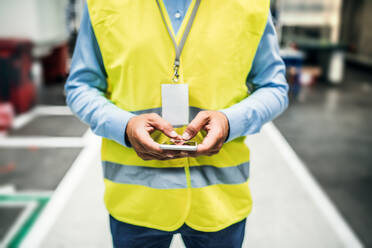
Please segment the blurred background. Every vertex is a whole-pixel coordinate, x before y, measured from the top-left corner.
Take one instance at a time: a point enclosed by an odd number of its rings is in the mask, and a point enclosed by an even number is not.
[[[265,126],[260,134],[248,137],[246,142],[252,149],[252,193],[257,205],[248,219],[245,247],[372,247],[372,117],[372,0],[272,0],[272,9],[281,49],[281,55],[287,66],[287,77],[290,88],[290,105],[287,111],[273,122]],[[89,131],[87,126],[76,119],[65,105],[64,86],[79,27],[84,0],[0,0],[0,247],[110,247],[110,236],[107,223],[108,219],[102,201],[103,184],[99,163],[99,140]],[[180,238],[176,237],[171,247],[183,247]]]

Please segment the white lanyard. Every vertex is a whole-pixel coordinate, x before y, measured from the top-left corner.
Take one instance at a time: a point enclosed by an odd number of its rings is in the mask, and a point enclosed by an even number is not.
[[[159,0],[156,0],[158,6],[161,14],[161,16],[174,45],[175,49],[176,55],[173,68],[174,72],[173,79],[172,77],[173,82],[178,82],[179,78],[179,74],[178,72],[180,65],[180,57],[187,38],[191,29],[191,27],[195,18],[196,14],[197,11],[200,4],[201,0],[196,0],[196,2],[193,9],[190,17],[186,27],[179,45],[177,45],[176,39],[166,21],[164,14],[160,5]]]

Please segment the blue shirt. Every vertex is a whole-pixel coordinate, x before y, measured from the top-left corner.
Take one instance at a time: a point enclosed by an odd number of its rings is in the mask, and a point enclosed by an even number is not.
[[[90,126],[94,133],[126,146],[130,145],[125,142],[125,132],[127,123],[133,114],[117,107],[104,96],[107,88],[106,75],[100,51],[91,23],[87,7],[85,7],[83,14],[79,33],[71,65],[70,75],[65,86],[66,100],[73,113]],[[238,137],[256,133],[260,130],[263,124],[273,119],[285,110],[288,104],[287,92],[288,88],[285,77],[285,66],[280,56],[277,38],[272,20],[271,13],[268,18],[267,24],[253,62],[252,68],[247,78],[247,82],[253,86],[253,92],[249,97],[229,108],[221,110],[227,117],[230,126],[228,141]],[[191,0],[163,0],[175,31],[178,31]]]

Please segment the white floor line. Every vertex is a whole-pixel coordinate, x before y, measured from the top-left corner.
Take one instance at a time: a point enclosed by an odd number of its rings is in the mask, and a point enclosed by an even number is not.
[[[170,247],[171,248],[185,248],[185,247],[184,243],[180,234],[175,234],[175,236],[174,234],[171,242]]]
[[[38,105],[27,112],[16,116],[12,124],[12,129],[16,130],[21,128],[26,125],[38,116],[69,116],[73,115],[73,114],[70,109],[66,106],[41,105]]]
[[[13,184],[6,184],[4,185],[0,185],[0,194],[14,194],[16,191],[15,185]]]
[[[4,240],[0,240],[0,247],[8,247],[9,242],[11,241],[14,236],[26,221],[33,212],[37,206],[37,202],[33,201],[26,201],[22,202],[19,201],[15,202],[0,202],[0,206],[3,207],[7,207],[11,208],[18,207],[25,207],[25,208],[16,220],[9,229],[9,230],[5,235],[3,239]]]
[[[73,114],[70,109],[66,106],[61,106],[43,105],[39,105],[35,108],[35,112],[37,115],[41,115],[58,116],[69,116],[73,115]]]
[[[344,245],[349,248],[360,248],[364,247],[354,232],[325,193],[323,191],[319,185],[310,173],[304,164],[292,148],[272,122],[263,127],[263,132],[266,132],[282,155],[286,160],[290,168],[299,179],[318,207],[326,219],[337,234]]]
[[[79,184],[89,166],[93,166],[99,162],[99,138],[88,130],[89,134],[84,135],[85,143],[88,144],[82,151],[77,158],[58,186],[51,199],[36,222],[35,223],[29,233],[20,245],[21,248],[35,248],[39,247],[50,229],[69,200],[75,189]]]
[[[53,191],[47,190],[40,191],[36,190],[22,190],[20,191],[16,191],[14,195],[17,196],[17,195],[21,196],[26,195],[24,196],[35,197],[51,197],[53,195]]]
[[[57,148],[65,148],[84,147],[84,139],[80,137],[50,137],[40,136],[42,137],[36,136],[34,137],[30,136],[25,137],[0,137],[0,148],[27,148],[31,147],[44,148],[50,148],[48,147]]]
[[[37,115],[35,111],[35,108],[33,108],[33,109],[23,114],[21,114],[16,117],[15,118],[12,124],[12,129],[16,130],[21,128],[33,120]]]

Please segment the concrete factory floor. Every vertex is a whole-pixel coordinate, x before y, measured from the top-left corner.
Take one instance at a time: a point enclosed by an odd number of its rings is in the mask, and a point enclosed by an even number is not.
[[[288,110],[274,122],[292,147],[305,163],[308,168],[337,207],[356,232],[366,247],[372,247],[372,219],[369,215],[372,211],[372,199],[371,195],[372,187],[372,72],[348,65],[343,83],[338,86],[331,86],[323,84],[318,84],[313,87],[303,89],[298,98],[292,101]]]

